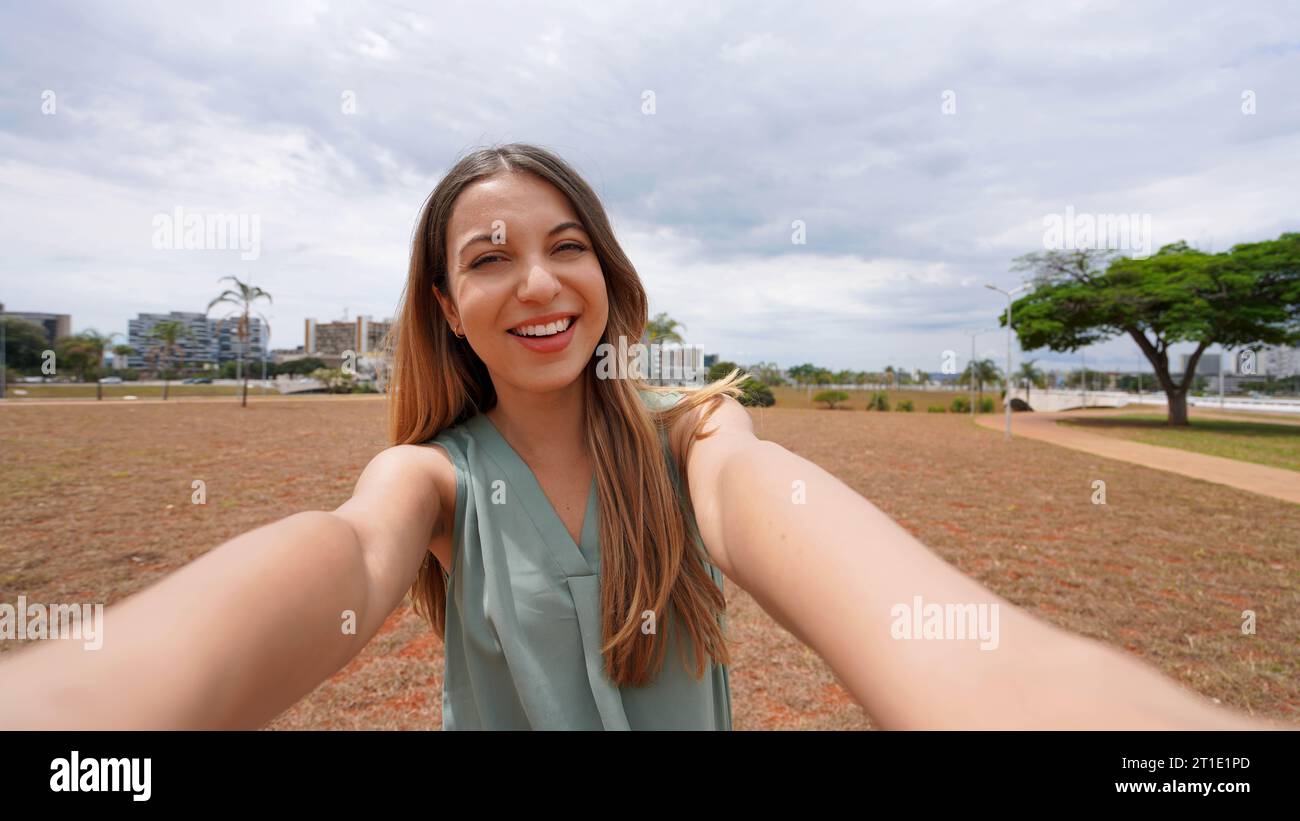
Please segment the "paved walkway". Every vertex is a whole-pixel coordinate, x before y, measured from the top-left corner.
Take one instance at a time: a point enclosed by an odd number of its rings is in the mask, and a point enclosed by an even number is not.
[[[1022,436],[1112,459],[1133,463],[1247,491],[1300,505],[1300,472],[1198,453],[1180,449],[1146,444],[1089,432],[1076,427],[1058,424],[1061,419],[1115,416],[1115,411],[1075,411],[1066,413],[1017,413],[1013,415],[1012,436]],[[1005,417],[1001,414],[977,415],[977,424],[1000,432],[1005,430]]]

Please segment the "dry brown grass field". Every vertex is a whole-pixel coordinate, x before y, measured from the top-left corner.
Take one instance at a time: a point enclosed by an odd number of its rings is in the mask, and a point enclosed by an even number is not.
[[[758,434],[814,461],[866,496],[955,566],[1042,619],[1121,648],[1207,696],[1256,715],[1300,721],[1300,575],[1300,507],[1028,440],[1004,441],[954,414],[861,412],[853,412],[777,407],[751,411]],[[116,602],[241,532],[303,509],[332,509],[347,497],[360,470],[383,443],[383,401],[318,399],[289,402],[203,402],[99,406],[80,404],[0,407],[0,601]],[[274,728],[439,728],[443,655],[438,638],[403,604],[356,659],[270,725]],[[728,583],[734,717],[736,729],[868,729],[872,724],[818,657],[776,626],[743,591]],[[207,505],[190,504],[193,479],[207,483]],[[1257,635],[1241,634],[1241,612],[1258,613]],[[1094,479],[1107,483],[1107,505],[1091,504]],[[14,651],[14,642],[0,642],[0,653]]]

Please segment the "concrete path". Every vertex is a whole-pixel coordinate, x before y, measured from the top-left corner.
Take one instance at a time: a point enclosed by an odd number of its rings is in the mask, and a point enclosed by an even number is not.
[[[1098,434],[1073,426],[1057,424],[1062,419],[1112,417],[1118,414],[1114,410],[1049,413],[1017,413],[1013,415],[1012,436],[1022,436],[1112,459],[1133,463],[1243,490],[1300,505],[1300,472],[1198,453],[1180,449],[1146,444]],[[984,414],[976,417],[978,425],[1001,432],[1005,429],[1005,417],[1001,414]]]

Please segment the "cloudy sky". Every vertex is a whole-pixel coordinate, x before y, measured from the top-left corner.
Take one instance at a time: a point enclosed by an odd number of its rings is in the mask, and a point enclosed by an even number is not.
[[[945,349],[968,355],[970,330],[994,327],[1005,300],[982,285],[1015,286],[1012,258],[1044,247],[1045,222],[1052,214],[1143,215],[1150,227],[1129,238],[1136,252],[1181,239],[1213,252],[1300,228],[1300,17],[1291,3],[1133,2],[813,4],[432,3],[376,5],[262,2],[7,4],[0,14],[6,45],[0,52],[0,300],[8,309],[71,313],[75,330],[123,331],[140,311],[203,310],[225,274],[249,279],[272,293],[273,347],[301,345],[303,317],[392,316],[405,278],[411,231],[422,201],[456,157],[477,145],[531,141],[556,150],[585,174],[602,198],[653,302],[685,325],[687,339],[729,359],[874,370],[890,364],[938,371]],[[155,215],[187,212],[258,215],[261,253],[155,248]],[[1140,354],[1122,339],[1087,350],[1089,366],[1136,368]],[[1004,335],[977,336],[979,354],[1004,358]],[[1040,363],[1068,365],[1079,357],[1038,351]],[[807,242],[791,242],[799,220]]]

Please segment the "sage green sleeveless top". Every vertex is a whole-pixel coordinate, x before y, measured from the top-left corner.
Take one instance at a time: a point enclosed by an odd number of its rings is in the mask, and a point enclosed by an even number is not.
[[[443,724],[444,730],[483,729],[731,730],[729,671],[706,656],[704,677],[696,679],[678,657],[678,625],[656,624],[656,634],[667,636],[662,670],[650,684],[619,688],[604,675],[601,647],[599,516],[595,479],[590,491],[579,545],[574,541],[531,470],[485,415],[480,413],[428,440],[447,449],[456,473],[456,510],[452,536],[453,566],[447,582]],[[709,562],[693,519],[687,521],[709,574],[722,589],[724,574]],[[664,458],[680,498],[683,489],[665,434],[661,431]],[[649,408],[674,404],[682,395],[641,392]]]

